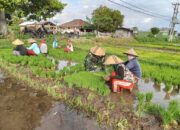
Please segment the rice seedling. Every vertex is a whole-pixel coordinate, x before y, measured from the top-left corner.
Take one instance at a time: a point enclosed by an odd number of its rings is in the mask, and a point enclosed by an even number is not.
[[[173,90],[173,86],[170,84],[166,84],[165,89],[165,90],[169,95]]]
[[[145,107],[145,94],[139,92],[136,94],[138,102],[137,108],[137,112],[136,113],[138,117],[141,117],[141,115]]]
[[[70,75],[64,77],[65,82],[67,82],[69,84],[75,84],[77,88],[78,87],[79,87],[92,90],[93,91],[97,91],[99,94],[104,95],[108,95],[110,92],[109,88],[106,86],[104,81],[102,77],[89,72],[85,72],[84,71]]]
[[[170,124],[172,124],[173,123],[175,127],[175,123],[177,126],[177,122],[180,122],[180,111],[179,102],[177,101],[171,101],[169,104],[168,108],[166,109],[157,104],[152,104],[147,106],[146,108],[146,112],[152,114],[161,118],[163,123],[164,128],[169,128]]]
[[[151,102],[153,97],[153,93],[151,92],[147,93],[146,94],[146,102],[149,103]]]

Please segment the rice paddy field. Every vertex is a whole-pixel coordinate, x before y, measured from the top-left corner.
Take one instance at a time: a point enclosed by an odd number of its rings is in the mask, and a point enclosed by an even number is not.
[[[134,129],[142,129],[146,130],[151,129],[155,130],[164,129],[180,129],[180,48],[180,44],[176,43],[169,43],[160,41],[154,42],[141,42],[134,39],[97,38],[93,37],[82,37],[78,39],[72,39],[74,47],[74,52],[70,53],[65,53],[63,49],[64,48],[67,41],[67,37],[62,40],[61,35],[57,36],[59,44],[63,46],[63,48],[57,49],[52,49],[53,36],[48,36],[45,38],[48,45],[49,52],[48,57],[41,55],[33,57],[26,56],[20,57],[13,56],[12,53],[13,46],[10,39],[0,39],[0,67],[19,80],[27,83],[27,84],[35,89],[42,90],[46,92],[57,100],[62,100],[66,103],[74,108],[86,113],[89,116],[95,117],[97,121],[100,125],[105,125],[110,128],[119,130]],[[128,91],[124,91],[120,93],[112,93],[108,85],[104,81],[103,77],[111,72],[112,68],[108,67],[105,72],[86,72],[83,65],[85,56],[88,54],[90,48],[96,45],[103,47],[106,51],[106,55],[115,54],[125,61],[128,59],[123,53],[130,48],[134,48],[137,52],[139,56],[138,58],[142,68],[143,76],[131,93]],[[25,37],[20,38],[26,43],[25,46],[28,46]]]

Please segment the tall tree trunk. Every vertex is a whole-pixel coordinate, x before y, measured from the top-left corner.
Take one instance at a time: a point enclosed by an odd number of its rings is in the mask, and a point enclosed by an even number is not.
[[[0,9],[0,35],[6,36],[8,33],[7,22],[6,24],[5,14],[4,10]]]

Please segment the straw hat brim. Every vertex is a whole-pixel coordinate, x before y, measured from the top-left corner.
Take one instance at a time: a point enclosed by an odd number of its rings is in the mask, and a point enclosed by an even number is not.
[[[114,55],[110,55],[112,56],[108,56],[105,61],[104,64],[105,65],[109,65],[122,64],[124,61],[118,57]]]
[[[138,57],[140,57],[136,54],[126,53],[127,52],[123,53],[124,54],[133,56]]]
[[[92,47],[90,50],[91,53],[97,56],[105,56],[105,50],[103,48],[99,47]]]
[[[12,44],[17,46],[18,45],[23,45],[24,43],[24,42],[18,39],[14,41],[13,40]]]

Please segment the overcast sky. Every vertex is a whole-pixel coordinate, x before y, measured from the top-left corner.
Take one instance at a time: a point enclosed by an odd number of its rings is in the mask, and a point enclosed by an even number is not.
[[[107,0],[60,0],[64,3],[67,3],[67,5],[63,11],[61,12],[63,13],[59,13],[51,20],[55,21],[60,24],[70,21],[74,19],[81,19],[85,20],[86,16],[91,17],[93,10],[97,8],[101,5],[105,5],[113,9],[118,9],[125,16],[124,23],[123,22],[124,27],[132,27],[136,26],[140,29],[143,30],[147,30],[150,28],[155,26],[160,27],[168,27],[170,26],[170,22],[139,13],[137,13],[131,10],[129,10],[121,6],[116,5],[112,3]],[[172,0],[123,0],[136,6],[152,12],[167,16],[171,18],[173,11]],[[127,6],[129,6],[124,3],[123,3],[119,0],[111,0]],[[179,25],[178,24],[175,28],[179,30]]]

